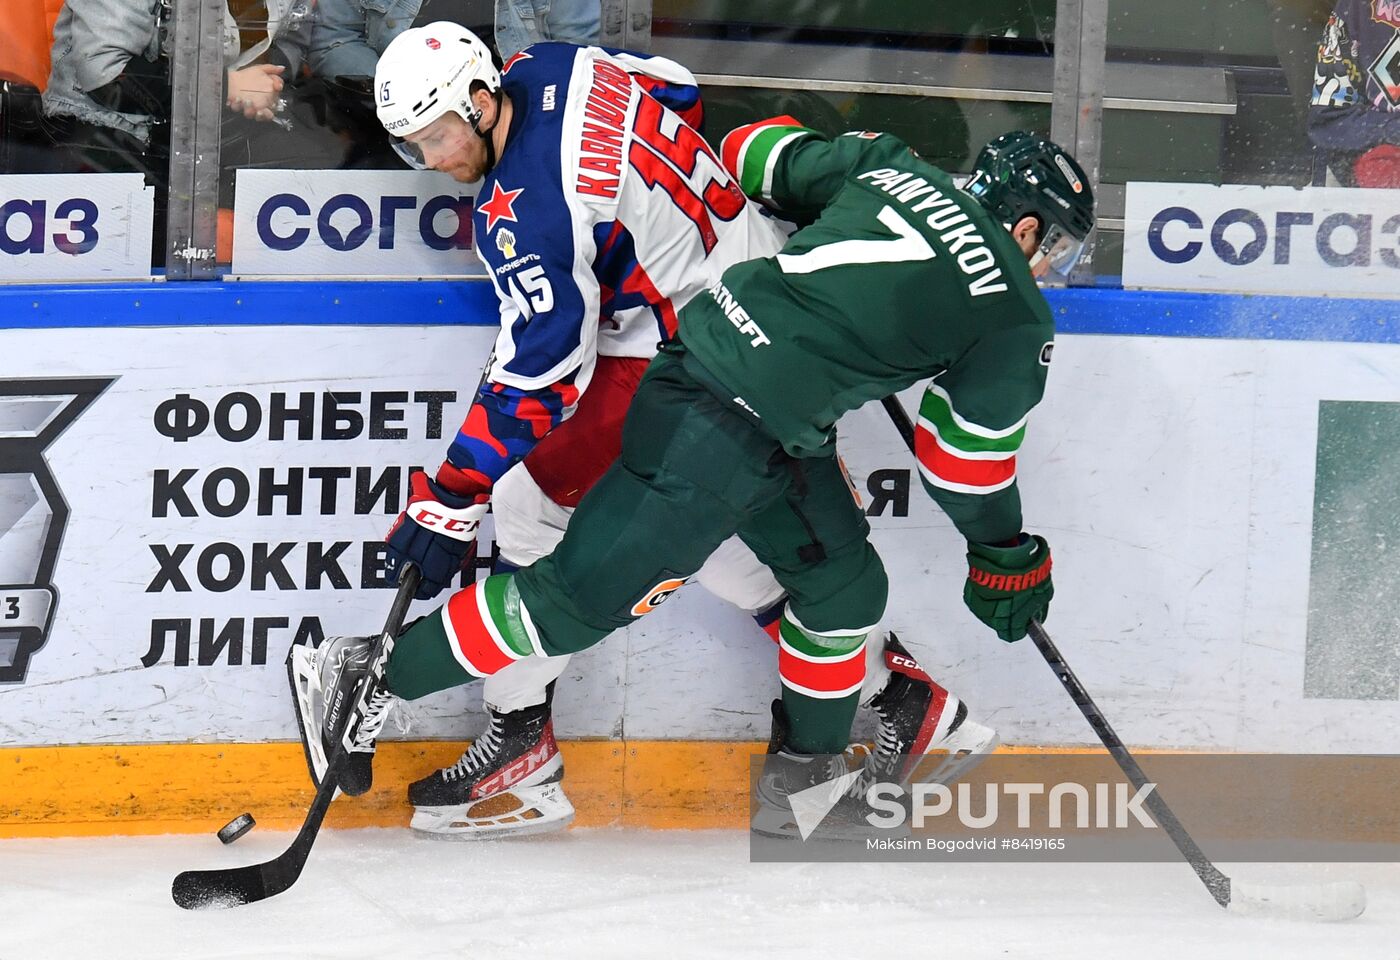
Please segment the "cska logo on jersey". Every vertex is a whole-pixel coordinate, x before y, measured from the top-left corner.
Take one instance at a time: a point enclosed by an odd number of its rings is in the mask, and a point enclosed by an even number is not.
[[[0,381],[0,683],[23,683],[33,656],[45,645],[58,601],[53,576],[70,510],[44,457],[45,451],[115,379],[92,378],[88,379],[21,379]]]
[[[478,212],[486,214],[486,222],[485,231],[488,235],[495,227],[499,221],[507,221],[519,223],[512,207],[514,203],[523,193],[523,188],[508,191],[502,189],[499,183],[492,183],[492,195],[488,200],[477,207]]]

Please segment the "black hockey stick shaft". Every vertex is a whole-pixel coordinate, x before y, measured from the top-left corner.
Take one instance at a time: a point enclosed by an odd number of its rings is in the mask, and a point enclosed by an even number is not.
[[[1118,736],[1041,625],[1032,619],[1028,632],[1034,644],[1128,780],[1139,790],[1150,783],[1137,761]],[[1223,907],[1230,903],[1231,880],[1207,858],[1178,819],[1155,786],[1144,800],[1145,804],[1216,901]],[[897,396],[887,396],[881,401],[912,454],[915,449],[915,427]]]
[[[1123,743],[1065,660],[1041,624],[1032,619],[1028,629],[1029,636],[1126,777],[1139,790],[1151,783],[1132,754]],[[1231,880],[1207,858],[1155,787],[1144,799],[1145,804],[1220,906],[1228,906],[1231,894]]]
[[[283,853],[269,861],[235,868],[185,871],[176,876],[172,885],[172,896],[176,904],[186,909],[235,906],[263,900],[281,893],[294,884],[302,872],[325,816],[337,791],[338,773],[346,758],[344,742],[336,744],[311,806],[295,839]],[[369,680],[362,687],[351,716],[361,715],[365,705],[383,679],[383,672],[394,643],[419,584],[420,573],[416,565],[404,564],[398,588],[382,633],[376,640],[370,657]]]

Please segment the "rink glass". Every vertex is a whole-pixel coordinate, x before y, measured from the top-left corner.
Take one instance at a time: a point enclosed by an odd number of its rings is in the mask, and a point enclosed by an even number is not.
[[[1052,108],[1087,77],[1064,56],[1056,73],[1056,26],[1073,16],[1103,17],[1096,30],[1084,30],[1084,45],[1104,44],[1103,119],[1088,138],[1101,148],[1075,151],[1100,178],[1099,227],[1076,283],[1120,273],[1125,184],[1130,181],[1304,186],[1329,183],[1327,165],[1310,144],[1306,121],[1316,55],[1332,5],[1328,0],[1244,0],[1226,5],[1194,0],[1172,5],[1171,16],[1150,0],[993,0],[977,5],[932,5],[911,0],[857,0],[841,4],[763,0],[607,0],[601,3],[600,42],[673,56],[700,76],[706,104],[706,136],[713,142],[738,123],[786,112],[826,132],[876,128],[900,135],[932,163],[965,174],[982,142],[1017,127],[1052,136]],[[219,176],[195,178],[192,215],[197,223],[217,224],[218,258],[223,265],[230,251],[236,172],[241,169],[405,169],[374,116],[370,87],[377,50],[418,17],[451,17],[489,37],[496,12],[487,0],[391,0],[370,18],[355,17],[349,0],[231,0],[238,37],[218,36],[222,62],[199,72],[194,96],[220,115],[218,129],[197,130],[167,120],[170,143],[209,156],[209,138],[218,138]],[[158,221],[165,218],[170,148],[122,149],[79,136],[42,114],[34,88],[48,78],[7,53],[6,123],[0,130],[0,173],[77,169],[142,170],[156,186]],[[221,69],[291,59],[272,120],[248,120],[222,103]],[[157,223],[155,263],[165,262],[165,223]],[[172,18],[197,6],[196,0],[169,0]]]

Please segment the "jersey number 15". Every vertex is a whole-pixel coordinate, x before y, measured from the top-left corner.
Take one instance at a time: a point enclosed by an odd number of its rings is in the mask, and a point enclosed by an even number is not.
[[[696,225],[707,255],[718,242],[711,217],[730,222],[741,212],[746,202],[744,195],[728,175],[706,142],[691,127],[678,122],[672,135],[661,130],[665,110],[652,96],[642,95],[633,126],[634,138],[629,151],[629,161],[649,188],[658,186],[669,195],[681,212]],[[697,173],[704,158],[705,169]]]

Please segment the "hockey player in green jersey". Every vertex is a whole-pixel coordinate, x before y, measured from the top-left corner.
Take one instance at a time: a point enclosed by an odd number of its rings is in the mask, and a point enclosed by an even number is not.
[[[861,684],[866,636],[885,610],[887,577],[834,455],[836,422],[844,413],[931,377],[919,413],[916,452],[923,484],[966,539],[969,570],[963,597],[974,615],[1008,642],[1025,636],[1030,619],[1044,619],[1052,594],[1050,549],[1044,538],[1024,533],[1015,464],[1029,412],[1042,396],[1054,335],[1052,316],[1034,278],[1049,272],[1068,275],[1093,224],[1093,191],[1076,161],[1053,143],[1018,131],[986,145],[963,189],[892,135],[859,133],[831,139],[781,117],[732,132],[721,152],[744,191],[800,226],[778,255],[733,266],[681,312],[679,340],[663,346],[642,380],[626,421],[621,457],[584,499],[554,554],[514,574],[492,576],[460,591],[402,635],[388,664],[385,686],[354,739],[368,752],[394,696],[411,699],[489,675],[523,657],[577,652],[661,605],[730,536],[737,533],[773,571],[790,596],[780,629],[781,704],[775,704],[774,750],[790,761],[784,780],[787,793],[829,776],[807,757],[844,751]],[[356,658],[346,655],[323,680],[327,692],[356,691]],[[332,743],[342,730],[305,730]]]

